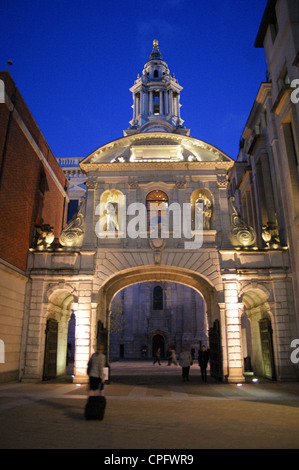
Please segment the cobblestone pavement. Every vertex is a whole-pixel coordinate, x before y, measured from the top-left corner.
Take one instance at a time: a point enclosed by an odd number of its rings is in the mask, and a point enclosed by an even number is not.
[[[106,386],[107,407],[103,421],[84,421],[84,408],[88,391],[86,384],[79,386],[71,382],[70,376],[66,376],[58,380],[32,384],[14,383],[0,385],[0,449],[104,449],[104,454],[110,455],[116,449],[170,449],[174,450],[219,449],[299,449],[299,383],[278,383],[259,380],[255,383],[247,383],[242,385],[218,383],[209,377],[207,383],[202,383],[198,366],[194,364],[191,369],[189,383],[181,380],[181,368],[174,366],[168,367],[165,362],[160,366],[141,362],[116,362],[111,364],[111,381]]]

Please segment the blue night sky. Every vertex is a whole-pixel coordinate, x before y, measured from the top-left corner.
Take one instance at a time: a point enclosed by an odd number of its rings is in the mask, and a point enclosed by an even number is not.
[[[159,47],[163,57],[183,88],[181,95],[181,116],[191,136],[212,144],[233,158],[237,157],[240,138],[261,82],[266,80],[266,63],[263,49],[255,49],[254,44],[267,0],[36,0],[0,0],[1,31],[0,69],[4,70],[8,59],[12,59],[13,65],[9,67],[10,73],[56,157],[85,157],[102,145],[123,136],[123,129],[127,128],[132,117],[132,96],[129,89],[147,61],[152,50],[153,39],[158,39]]]

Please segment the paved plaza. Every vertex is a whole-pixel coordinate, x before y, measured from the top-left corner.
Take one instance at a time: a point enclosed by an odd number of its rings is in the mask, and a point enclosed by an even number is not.
[[[107,406],[104,421],[84,421],[84,408],[88,391],[87,385],[73,384],[69,375],[53,381],[32,384],[22,383],[0,384],[0,409],[1,449],[102,449],[101,456],[111,456],[117,449],[162,449],[192,451],[203,449],[299,449],[299,383],[278,383],[261,380],[255,383],[235,384],[219,383],[209,377],[207,383],[201,382],[200,369],[196,363],[191,367],[190,382],[182,382],[180,366],[154,365],[150,362],[116,362],[111,364],[111,381],[106,386]]]

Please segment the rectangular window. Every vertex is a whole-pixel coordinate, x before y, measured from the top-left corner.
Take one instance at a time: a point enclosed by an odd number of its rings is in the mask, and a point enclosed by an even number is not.
[[[298,185],[299,172],[298,159],[298,153],[296,147],[296,142],[291,122],[283,124],[283,130],[284,136],[287,155],[287,160],[290,174],[292,182],[292,186],[295,187]]]

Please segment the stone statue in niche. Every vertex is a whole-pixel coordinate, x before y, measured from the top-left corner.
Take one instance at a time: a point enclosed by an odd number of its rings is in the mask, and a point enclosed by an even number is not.
[[[195,201],[195,230],[197,230],[201,228],[196,222],[200,224],[200,220],[201,214],[203,217],[203,227],[202,227],[205,230],[210,230],[210,226],[213,206],[211,200],[205,195],[201,193],[198,196],[197,200]],[[202,204],[202,207],[199,205]]]
[[[119,227],[118,226],[118,218],[117,203],[112,202],[108,201],[105,206],[105,212],[106,212],[105,216],[106,220],[103,226],[103,230],[106,231],[118,231]]]

